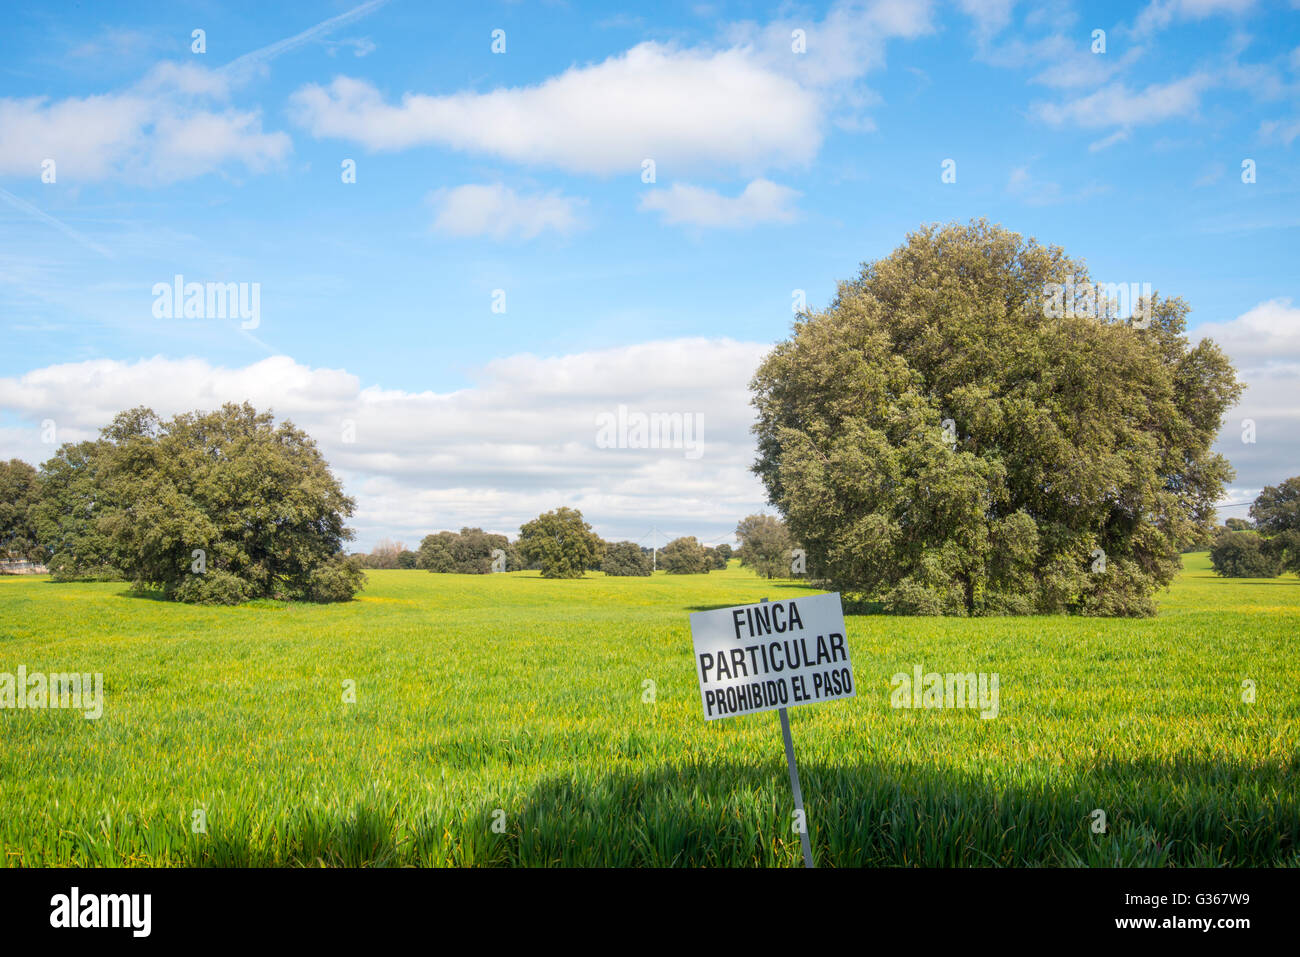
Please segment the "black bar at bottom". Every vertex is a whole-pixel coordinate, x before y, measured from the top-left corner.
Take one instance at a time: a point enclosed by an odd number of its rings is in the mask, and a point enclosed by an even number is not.
[[[606,922],[623,941],[632,925],[667,945],[674,924],[716,926],[729,945],[753,936],[770,948],[773,936],[789,932],[813,945],[822,933],[852,932],[865,941],[897,940],[914,945],[1009,941],[1024,933],[1051,933],[1053,941],[1134,938],[1232,946],[1258,932],[1287,935],[1294,930],[1300,874],[1285,870],[818,870],[797,876],[780,871],[541,870],[0,870],[0,937],[7,947],[31,940],[89,943],[112,939],[123,945],[264,942],[337,946],[350,939],[373,943],[375,932],[429,934],[443,940],[441,925],[474,929],[475,938],[546,934],[587,936]],[[82,905],[93,895],[97,912],[104,895],[149,895],[149,936],[137,936],[129,918],[144,913],[117,896],[104,911],[118,910],[123,928],[56,928],[59,895],[70,901],[75,886]]]

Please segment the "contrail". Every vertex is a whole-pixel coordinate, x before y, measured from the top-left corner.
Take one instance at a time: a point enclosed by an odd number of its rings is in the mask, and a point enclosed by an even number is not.
[[[98,253],[108,259],[114,259],[112,253],[92,240],[73,229],[58,219],[0,187],[0,199],[17,209],[54,227],[81,245]]]
[[[370,0],[346,12],[322,22],[298,34],[238,57],[219,70],[224,73],[235,73],[245,68],[265,62],[291,50],[298,48],[335,29],[367,16],[385,4],[388,0]]]
[[[269,355],[278,355],[283,354],[246,330],[239,329],[240,334],[266,351]]]

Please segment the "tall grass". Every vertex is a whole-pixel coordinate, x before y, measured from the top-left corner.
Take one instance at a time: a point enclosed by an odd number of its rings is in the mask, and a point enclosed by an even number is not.
[[[414,571],[373,572],[360,600],[330,607],[260,603],[234,608],[189,607],[130,595],[123,584],[58,584],[28,578],[0,580],[0,670],[103,672],[106,702],[98,722],[71,711],[0,711],[0,856],[7,865],[287,865],[302,866],[655,865],[796,866],[800,859],[777,716],[771,713],[705,723],[691,657],[689,611],[807,593],[797,582],[764,582],[734,566],[705,576],[544,581],[532,573],[454,577]],[[790,710],[814,849],[822,865],[1295,865],[1300,863],[1300,668],[1297,664],[1300,582],[1217,580],[1195,554],[1153,620],[849,618],[857,698]],[[917,664],[928,671],[999,673],[1000,714],[989,721],[968,710],[892,710],[889,678]],[[206,834],[191,829],[196,808],[206,812]],[[1242,680],[1255,681],[1255,703],[1242,701]],[[342,701],[346,680],[356,683],[356,704]],[[1106,814],[1105,834],[1091,828],[1098,808]]]

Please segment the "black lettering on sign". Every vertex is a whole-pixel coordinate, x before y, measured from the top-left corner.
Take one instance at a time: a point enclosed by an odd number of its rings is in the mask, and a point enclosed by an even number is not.
[[[777,633],[782,634],[795,628],[802,629],[802,620],[794,600],[787,603],[774,602],[732,610],[735,637],[738,641],[745,637],[756,637]]]
[[[824,661],[829,661],[833,660],[828,646],[823,636],[819,635],[817,638],[817,658],[816,663],[820,664]]]
[[[714,665],[714,657],[711,653],[703,652],[700,655],[700,663],[701,673],[706,684],[709,680],[708,672]]]

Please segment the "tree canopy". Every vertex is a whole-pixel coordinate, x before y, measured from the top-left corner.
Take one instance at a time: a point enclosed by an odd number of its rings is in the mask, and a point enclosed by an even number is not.
[[[35,467],[18,459],[13,459],[7,462],[0,461],[0,561],[44,561],[47,557],[47,551],[40,543],[37,527],[36,510],[39,494],[38,476]]]
[[[638,576],[643,577],[652,575],[652,559],[639,544],[629,541],[621,541],[607,544],[601,570],[608,576]]]
[[[1223,528],[1216,535],[1210,553],[1213,570],[1220,576],[1236,578],[1274,578],[1282,573],[1282,559],[1268,548],[1268,542],[1256,531],[1236,531]]]
[[[1261,534],[1267,537],[1266,549],[1279,561],[1281,567],[1296,574],[1300,574],[1300,475],[1288,479],[1277,486],[1266,486],[1251,506],[1250,514]]]
[[[480,528],[463,527],[459,532],[443,531],[426,536],[421,542],[416,561],[416,567],[439,573],[486,574],[493,571],[493,552],[499,550],[505,556],[504,571],[514,571],[523,568],[523,559],[505,535],[486,533]]]
[[[365,576],[342,554],[342,544],[353,535],[343,524],[354,508],[309,436],[287,421],[276,426],[271,413],[259,413],[248,403],[224,405],[220,411],[184,413],[164,422],[149,409],[137,408],[119,414],[95,442],[64,446],[42,469],[43,498],[38,510],[41,526],[55,552],[54,564],[70,578],[95,574],[96,569],[113,569],[142,586],[160,587],[167,597],[196,602],[233,603],[257,597],[315,601],[347,600],[360,588]]]
[[[584,519],[580,511],[566,507],[560,507],[522,525],[516,547],[525,560],[538,565],[545,578],[580,578],[586,569],[595,567],[601,551],[601,541]]]
[[[100,528],[98,518],[108,513],[113,503],[105,472],[110,442],[102,438],[97,440],[63,444],[41,467],[39,475],[40,493],[34,512],[40,541],[53,553],[47,565],[55,581],[91,580],[121,580],[123,572],[114,565],[112,544],[109,535]]]
[[[1082,302],[1095,292],[1085,266],[1060,250],[981,221],[920,229],[889,257],[864,265],[858,279],[842,283],[827,311],[800,317],[789,340],[778,344],[753,377],[758,457],[754,468],[806,554],[809,573],[851,596],[878,601],[894,612],[966,615],[1068,611],[1108,615],[1151,615],[1154,590],[1173,580],[1182,546],[1208,533],[1215,504],[1233,473],[1226,459],[1210,450],[1223,416],[1242,392],[1231,364],[1213,341],[1190,345],[1184,334],[1188,305],[1156,294],[1139,304],[1140,323],[1087,309],[1047,309],[1047,290],[1072,283]]]
[[[742,566],[747,566],[765,578],[789,577],[791,573],[793,542],[784,522],[779,517],[763,514],[754,514],[744,518],[737,524],[736,535],[741,543],[739,555]]]
[[[684,536],[672,540],[659,550],[658,565],[670,574],[706,574],[713,566],[708,551],[694,536]]]

